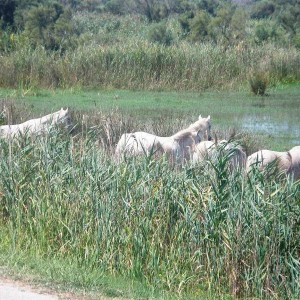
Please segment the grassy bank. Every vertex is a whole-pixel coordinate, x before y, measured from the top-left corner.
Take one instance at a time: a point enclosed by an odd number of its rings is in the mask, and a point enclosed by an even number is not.
[[[0,182],[1,224],[1,248],[39,258],[62,259],[82,268],[82,280],[78,278],[82,286],[88,286],[84,279],[90,271],[96,270],[137,280],[156,290],[169,291],[183,297],[188,292],[191,297],[200,297],[203,293],[244,297],[297,298],[299,294],[299,185],[285,181],[266,181],[258,173],[246,178],[237,173],[230,174],[226,167],[226,160],[222,159],[211,168],[207,166],[187,166],[180,170],[172,170],[166,162],[147,159],[135,159],[116,165],[113,159],[94,143],[94,136],[83,136],[78,140],[62,135],[50,135],[34,141],[30,139],[20,141],[21,147],[1,142]],[[98,281],[94,277],[93,281],[96,286]],[[57,271],[53,268],[53,278]]]
[[[243,45],[226,48],[217,45],[207,44],[192,45],[184,43],[174,46],[167,47],[142,40],[134,40],[112,45],[85,44],[74,50],[67,51],[62,55],[47,51],[40,46],[33,50],[25,45],[17,51],[0,54],[0,87],[16,87],[21,84],[26,87],[62,88],[79,87],[108,88],[158,90],[160,89],[191,90],[200,91],[210,89],[221,89],[236,88],[246,83],[249,79],[257,74],[261,75],[270,83],[300,81],[300,51],[292,48],[282,48],[268,44],[261,46],[254,46],[248,47]]]
[[[116,117],[120,112],[120,117],[129,127],[123,127],[115,134],[116,141],[125,130],[134,131],[142,130],[160,135],[170,135],[191,122],[201,114],[205,116],[210,114],[212,116],[213,128],[221,138],[228,138],[233,131],[239,133],[243,132],[256,137],[258,146],[282,151],[289,149],[295,145],[300,144],[299,135],[300,135],[298,123],[300,110],[299,100],[300,90],[299,84],[273,86],[267,90],[268,96],[262,97],[253,96],[249,91],[242,90],[235,92],[226,91],[218,92],[140,91],[118,90],[111,89],[103,90],[70,89],[62,90],[57,89],[45,90],[34,88],[27,89],[22,85],[17,89],[0,89],[0,96],[3,102],[12,102],[15,110],[15,122],[21,122],[33,117],[39,116],[61,108],[61,106],[70,107],[75,113],[77,122],[82,123],[82,114],[89,115],[89,127],[101,124],[107,120],[106,115],[115,112]],[[119,127],[117,119],[113,126]]]

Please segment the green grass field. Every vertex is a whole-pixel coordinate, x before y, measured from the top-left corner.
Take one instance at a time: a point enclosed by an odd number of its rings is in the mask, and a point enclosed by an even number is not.
[[[123,114],[134,120],[127,129],[139,130],[142,123],[161,122],[163,126],[151,129],[167,132],[180,126],[176,122],[193,120],[199,115],[211,115],[215,132],[221,133],[234,128],[238,131],[248,131],[265,146],[280,150],[292,147],[299,140],[299,84],[270,89],[266,97],[254,97],[248,91],[230,92],[164,92],[109,90],[0,90],[0,98],[17,106],[19,117],[39,116],[67,106],[75,112],[83,112],[89,116],[91,122],[102,122],[96,131],[84,132],[75,138],[64,134],[56,134],[36,139],[21,139],[19,145],[2,140],[0,144],[0,213],[0,264],[14,276],[32,276],[32,280],[58,288],[68,289],[114,297],[144,299],[229,299],[239,297],[291,299],[299,294],[299,185],[288,181],[265,181],[263,176],[255,173],[247,178],[239,172],[229,173],[224,158],[217,161],[212,171],[209,164],[172,169],[166,162],[147,159],[132,159],[120,164],[116,163],[103,144],[94,144],[99,134],[105,137],[105,131],[121,133],[123,123],[116,130],[103,126],[117,107],[112,124],[117,126]],[[105,112],[98,119],[93,117],[97,111]]]
[[[263,141],[263,146],[276,150],[286,150],[300,143],[300,129],[299,125],[300,105],[300,83],[270,88],[266,97],[260,97],[254,96],[247,90],[235,92],[226,91],[216,92],[207,92],[143,91],[115,90],[83,90],[79,89],[61,90],[14,90],[0,89],[0,98],[12,98],[30,105],[30,109],[37,115],[54,111],[63,106],[67,106],[74,110],[99,111],[110,111],[117,108],[122,112],[142,121],[148,119],[160,121],[172,117],[185,117],[196,118],[200,113],[204,116],[211,114],[214,129],[230,130],[234,128],[238,131],[248,131],[258,135]]]

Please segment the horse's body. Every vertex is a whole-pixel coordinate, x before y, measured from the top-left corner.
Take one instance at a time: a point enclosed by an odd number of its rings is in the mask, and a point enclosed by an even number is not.
[[[289,174],[291,174],[291,175],[295,181],[300,179],[300,146],[296,146],[289,150],[289,153],[291,157],[291,165],[289,170]]]
[[[192,152],[194,151],[195,144],[200,142],[201,138],[197,132],[181,131],[174,135],[169,137],[164,137],[158,136],[144,132],[138,132],[126,134],[123,134],[120,140],[117,145],[116,150],[116,154],[118,158],[123,154],[130,156],[145,155],[150,155],[151,153],[155,155],[159,155],[163,153],[167,154],[169,158],[179,160],[189,160]]]
[[[228,156],[228,160],[229,168],[232,172],[233,169],[243,169],[246,164],[246,158],[247,160],[246,154],[238,144],[233,142],[229,142],[225,140],[221,140],[221,141],[217,143],[210,141],[203,141],[198,144],[195,151],[193,155],[193,163],[201,162],[202,161],[209,160],[213,161],[217,159],[221,155]]]
[[[236,169],[245,169],[247,160],[247,156],[246,154],[243,150],[241,146],[235,143],[225,141],[225,145],[224,149],[227,153],[229,156],[229,167],[231,170]]]
[[[62,126],[70,129],[71,125],[72,125],[68,107],[65,111],[62,107],[61,110],[51,114],[49,114],[40,118],[32,119],[20,124],[10,125],[4,125],[0,126],[0,137],[8,138],[9,137],[14,137],[20,134],[22,135],[26,134],[33,135],[37,135],[48,132],[53,126]]]
[[[187,128],[178,132],[170,137],[163,137],[144,132],[124,133],[116,146],[116,150],[115,152],[118,159],[124,154],[131,156],[141,155],[144,154],[148,155],[151,153],[157,154],[166,153],[168,157],[173,161],[178,161],[182,162],[191,158],[192,153],[195,149],[195,145],[201,141],[203,135],[207,136],[209,139],[211,135],[210,132],[211,128],[210,121],[210,116],[203,118],[199,115],[199,120],[192,124]]]
[[[152,152],[153,152],[157,151],[158,145],[158,137],[152,134],[144,132],[137,132],[133,133],[126,133],[122,135],[116,147],[115,153],[118,156],[122,155],[122,153],[126,153],[127,155],[132,156],[144,154],[148,155]]]
[[[252,168],[253,166],[257,166],[258,170],[263,171],[267,166],[271,166],[274,165],[278,171],[288,174],[290,173],[291,163],[292,163],[292,159],[291,155],[289,151],[285,152],[282,152],[269,150],[263,149],[265,150],[260,150],[254,153],[247,158],[247,160],[246,169],[248,173]]]
[[[200,143],[196,145],[195,151],[193,154],[193,161],[194,163],[208,159],[213,159],[211,158],[215,155],[216,151],[215,143],[212,141],[201,141]]]

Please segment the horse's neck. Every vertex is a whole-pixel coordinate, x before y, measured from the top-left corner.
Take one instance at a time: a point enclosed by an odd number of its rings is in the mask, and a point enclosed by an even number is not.
[[[58,121],[60,114],[59,116],[59,112],[58,112],[44,116],[40,118],[40,122],[41,124],[52,123],[56,123]]]
[[[192,124],[187,128],[194,131],[201,131],[206,130],[208,126],[207,122],[205,122],[202,120],[198,121],[197,121]]]

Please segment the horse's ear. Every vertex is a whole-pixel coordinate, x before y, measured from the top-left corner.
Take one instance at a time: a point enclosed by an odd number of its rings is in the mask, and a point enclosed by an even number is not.
[[[208,115],[207,119],[210,120],[210,115]]]
[[[199,115],[199,120],[203,118],[201,117],[203,116]]]

